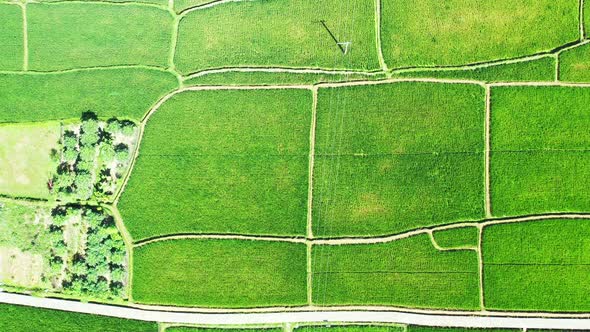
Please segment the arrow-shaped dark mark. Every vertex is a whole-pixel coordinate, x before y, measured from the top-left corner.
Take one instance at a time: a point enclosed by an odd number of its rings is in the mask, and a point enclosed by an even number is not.
[[[331,31],[326,24],[327,23],[323,20],[320,21],[320,22],[327,31],[336,44],[339,48],[343,54],[346,54],[346,50],[345,49],[342,45],[343,44],[339,42],[335,36]]]

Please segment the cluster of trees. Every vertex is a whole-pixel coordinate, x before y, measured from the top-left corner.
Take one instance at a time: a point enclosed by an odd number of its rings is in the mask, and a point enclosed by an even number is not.
[[[83,207],[70,205],[57,207],[52,211],[53,224],[49,227],[53,246],[50,261],[50,277],[61,284],[64,291],[76,294],[89,295],[96,297],[118,297],[123,295],[126,275],[126,253],[124,243],[115,225],[114,219],[98,207]],[[80,218],[82,225],[81,229],[86,232],[86,237],[81,237],[83,243],[76,248],[68,248],[64,239],[65,224],[73,218]]]
[[[78,130],[65,130],[61,138],[62,150],[60,161],[57,172],[48,183],[49,188],[61,198],[71,197],[87,201],[94,194],[98,196],[109,196],[113,194],[116,186],[116,180],[122,177],[122,174],[130,159],[129,145],[122,143],[117,143],[117,137],[131,137],[136,129],[136,124],[131,121],[112,118],[106,122],[100,122],[96,114],[92,112],[84,112]]]

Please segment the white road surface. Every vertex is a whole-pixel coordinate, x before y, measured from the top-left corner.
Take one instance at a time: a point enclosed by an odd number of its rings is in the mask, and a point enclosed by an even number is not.
[[[6,293],[0,293],[0,302],[14,304],[115,317],[155,322],[195,324],[259,324],[310,322],[343,322],[358,323],[371,322],[394,323],[447,327],[513,328],[533,328],[590,330],[590,318],[526,317],[513,317],[470,315],[458,315],[414,313],[383,311],[316,311],[249,313],[200,313],[156,311],[100,304],[83,303],[69,300],[42,298],[25,295]]]

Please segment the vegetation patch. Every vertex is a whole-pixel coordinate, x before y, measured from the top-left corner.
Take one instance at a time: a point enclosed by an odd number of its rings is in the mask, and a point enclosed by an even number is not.
[[[320,325],[309,325],[305,326],[300,326],[295,328],[294,331],[299,332],[403,332],[404,330],[403,326],[385,325]]]
[[[60,123],[44,123],[30,124],[14,125],[0,125],[0,167],[2,174],[0,181],[0,193],[11,196],[41,198],[47,198],[51,196],[47,181],[56,165],[55,160],[51,157],[57,153],[60,130]]]
[[[87,314],[37,308],[7,304],[0,304],[0,330],[4,331],[21,332],[35,331],[54,332],[118,332],[122,331],[129,332],[158,332],[158,327],[157,323],[145,322]]]
[[[57,157],[59,164],[57,171],[49,181],[47,185],[61,200],[87,200],[91,198],[106,200],[111,200],[122,183],[132,159],[131,155],[137,143],[138,129],[136,124],[131,121],[112,118],[107,121],[99,121],[95,113],[87,112],[82,115],[81,123],[71,124],[65,127],[61,137],[62,149]]]
[[[378,70],[379,66],[377,54],[375,26],[375,5],[373,1],[344,0],[326,0],[322,1],[306,0],[274,0],[270,1],[247,1],[224,4],[193,12],[184,17],[180,24],[178,44],[175,60],[177,68],[184,74],[210,68],[233,67],[305,67],[339,69]]]
[[[42,205],[38,206],[31,204],[0,203],[0,263],[0,270],[5,286],[19,288],[24,287],[91,298],[106,299],[118,299],[127,297],[127,256],[125,246],[112,217],[105,211],[99,207],[65,206],[50,207]]]
[[[503,216],[560,212],[581,212],[590,210],[590,196],[586,189],[590,184],[587,170],[590,165],[590,135],[586,129],[590,124],[590,118],[587,112],[587,102],[590,97],[590,89],[582,88],[548,87],[501,87],[492,89],[491,160],[491,197],[494,216]]]
[[[312,95],[309,90],[268,90],[194,91],[176,95],[159,109],[149,120],[142,141],[141,151],[119,205],[126,224],[135,240],[173,233],[219,233],[305,235],[308,176],[309,128],[311,121]]]
[[[378,80],[387,78],[385,74],[375,75],[370,76],[358,74],[348,74],[344,75],[338,74],[316,74],[294,73],[279,73],[257,72],[226,72],[228,73],[210,74],[189,79],[184,82],[186,86],[201,85],[291,85],[295,84],[304,85],[309,85],[326,82],[344,82],[357,81]]]
[[[479,228],[470,226],[468,227],[453,228],[447,229],[434,231],[433,236],[437,244],[441,247],[447,249],[477,248],[478,248],[479,244]]]
[[[378,85],[320,89],[318,99],[314,181],[314,234],[321,237],[336,236],[360,236],[397,233],[421,227],[483,217],[483,162],[484,90],[476,85],[421,83],[396,83]]]
[[[585,44],[585,45],[564,51],[559,56],[559,79],[563,81],[572,82],[590,82],[590,44]]]
[[[24,48],[23,43],[23,25],[21,8],[14,4],[4,4],[0,3],[0,31],[3,31],[0,35],[0,70],[21,70],[23,65],[23,52]]]
[[[518,1],[508,0],[489,1],[467,0],[433,1],[429,0],[382,0],[382,42],[385,61],[390,68],[418,66],[446,66],[513,58],[550,50],[578,39],[579,2],[575,1],[531,0]]]
[[[302,244],[275,242],[232,240],[209,240],[185,239],[156,242],[136,248],[134,252],[133,295],[134,300],[140,303],[208,307],[254,307],[306,305],[306,246]]]
[[[395,76],[402,77],[422,77],[446,79],[458,79],[484,81],[489,83],[498,82],[537,81],[555,81],[555,58],[551,56],[547,56],[538,59],[514,63],[493,65],[486,67],[478,67],[466,69],[425,70],[396,73]]]
[[[160,98],[178,86],[177,78],[169,73],[155,70],[139,69],[106,69],[102,70],[89,70],[55,74],[0,74],[0,89],[3,93],[0,99],[0,122],[19,122],[44,121],[79,118],[80,114],[90,109],[95,111],[102,118],[114,117],[129,118],[136,120],[140,120],[152,105]]]
[[[479,309],[479,282],[477,253],[473,251],[439,251],[433,247],[428,235],[419,235],[408,238],[383,244],[327,246],[313,246],[312,256],[313,302],[318,305],[388,305],[400,307],[466,310]]]
[[[435,327],[419,326],[411,325],[407,327],[407,332],[515,332],[522,331],[519,329],[503,329],[481,328],[459,328]]]
[[[494,310],[584,312],[590,310],[590,305],[587,300],[587,295],[590,290],[590,283],[587,277],[590,272],[590,254],[588,250],[590,241],[586,235],[590,230],[590,220],[556,219],[552,220],[493,225],[485,227],[483,235],[484,291],[486,308]]]
[[[47,71],[73,68],[121,65],[149,65],[166,67],[171,38],[173,19],[171,15],[165,11],[157,8],[138,5],[115,6],[107,3],[89,2],[83,3],[28,4],[27,8],[28,22],[28,39],[30,54],[30,69]]]
[[[169,327],[164,330],[167,332],[283,332],[283,328],[251,328],[247,327],[241,328],[212,328],[200,327],[178,326]]]

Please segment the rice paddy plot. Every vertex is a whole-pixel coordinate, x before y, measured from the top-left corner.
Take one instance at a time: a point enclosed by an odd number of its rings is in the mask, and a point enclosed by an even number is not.
[[[0,330],[4,331],[19,332],[39,331],[50,332],[61,332],[65,331],[74,332],[118,332],[122,331],[131,332],[158,332],[158,323],[137,321],[132,320],[77,313],[7,304],[0,304]]]
[[[389,243],[360,245],[322,246],[313,246],[312,254],[313,303],[317,305],[384,305],[400,307],[464,310],[479,310],[479,285],[477,254],[472,250],[452,251],[439,251],[433,247],[428,235],[423,234]]]
[[[579,46],[575,48],[564,51],[559,55],[559,78],[561,81],[572,82],[590,82],[590,44],[584,44],[586,45]]]
[[[189,13],[180,21],[179,36],[175,59],[176,67],[184,74],[212,68],[235,67],[299,67],[334,69],[376,70],[380,67],[377,55],[375,25],[375,5],[373,0],[273,0],[269,1],[247,1],[227,3]]]
[[[0,74],[0,89],[3,93],[0,99],[0,122],[21,122],[44,121],[67,119],[78,119],[81,113],[90,110],[105,118],[112,117],[130,118],[139,121],[143,116],[156,101],[170,91],[177,87],[178,83],[174,75],[156,70],[126,68],[128,69],[113,69],[87,70],[63,73],[41,74]]]
[[[587,299],[590,286],[587,276],[590,271],[590,241],[586,235],[590,230],[590,221],[581,219],[555,219],[548,220],[485,226],[483,236],[484,292],[486,309],[520,311],[582,312],[590,309]]]
[[[502,0],[495,1],[465,0],[435,1],[427,0],[382,0],[382,42],[385,61],[390,68],[422,66],[450,66],[520,57],[554,49],[562,45],[578,40],[579,1],[575,0],[554,1],[550,0],[526,0],[522,1]]]
[[[20,70],[23,68],[24,46],[22,13],[20,7],[14,4],[6,4],[0,3],[0,70]]]
[[[373,75],[369,76],[360,74],[312,74],[308,73],[254,72],[229,72],[223,73],[208,74],[198,77],[191,78],[185,81],[185,85],[190,86],[210,85],[223,86],[256,85],[291,85],[296,84],[305,85],[309,85],[326,82],[345,82],[356,81],[379,80],[387,78],[385,74]]]
[[[439,230],[433,231],[433,236],[437,244],[441,247],[447,249],[470,248],[477,248],[479,244],[479,230],[477,227],[469,226],[467,227],[462,227]]]
[[[141,145],[141,151],[128,185],[121,198],[120,209],[127,226],[135,240],[174,233],[218,233],[284,235],[305,235],[308,173],[309,136],[312,108],[312,95],[310,90],[267,90],[195,91],[180,93],[167,102],[149,119]]]
[[[547,87],[501,87],[492,89],[491,106],[491,191],[492,211],[494,216],[504,216],[561,212],[582,212],[590,209],[586,188],[589,184],[586,170],[590,164],[590,156],[587,151],[590,147],[590,136],[586,129],[590,123],[588,103],[590,96],[590,88]]]
[[[555,65],[556,59],[551,56],[546,56],[533,60],[504,64],[498,64],[482,67],[477,67],[461,69],[456,69],[452,68],[436,70],[428,69],[424,69],[413,71],[394,73],[395,77],[422,77],[446,79],[473,80],[491,83],[500,82],[535,81],[555,81]]]
[[[171,40],[173,17],[167,12],[157,8],[138,5],[114,5],[110,3],[89,2],[85,3],[65,3],[31,4],[27,5],[28,23],[28,44],[30,56],[29,63],[30,69],[43,71],[102,66],[125,65],[138,65],[167,66],[167,59]]]
[[[404,332],[404,327],[400,325],[382,325],[378,324],[370,325],[334,325],[329,324],[325,325],[309,325],[299,326],[293,329],[293,331],[298,332]]]
[[[133,297],[138,303],[186,306],[235,308],[248,307],[287,306],[302,305],[306,303],[306,246],[302,244],[275,242],[232,240],[207,240],[186,239],[156,242],[134,249]]]
[[[483,217],[483,144],[484,106],[483,89],[477,85],[424,83],[409,82],[389,84],[319,89],[318,101],[314,177],[313,218],[314,235],[321,237],[393,234],[421,227]]]

